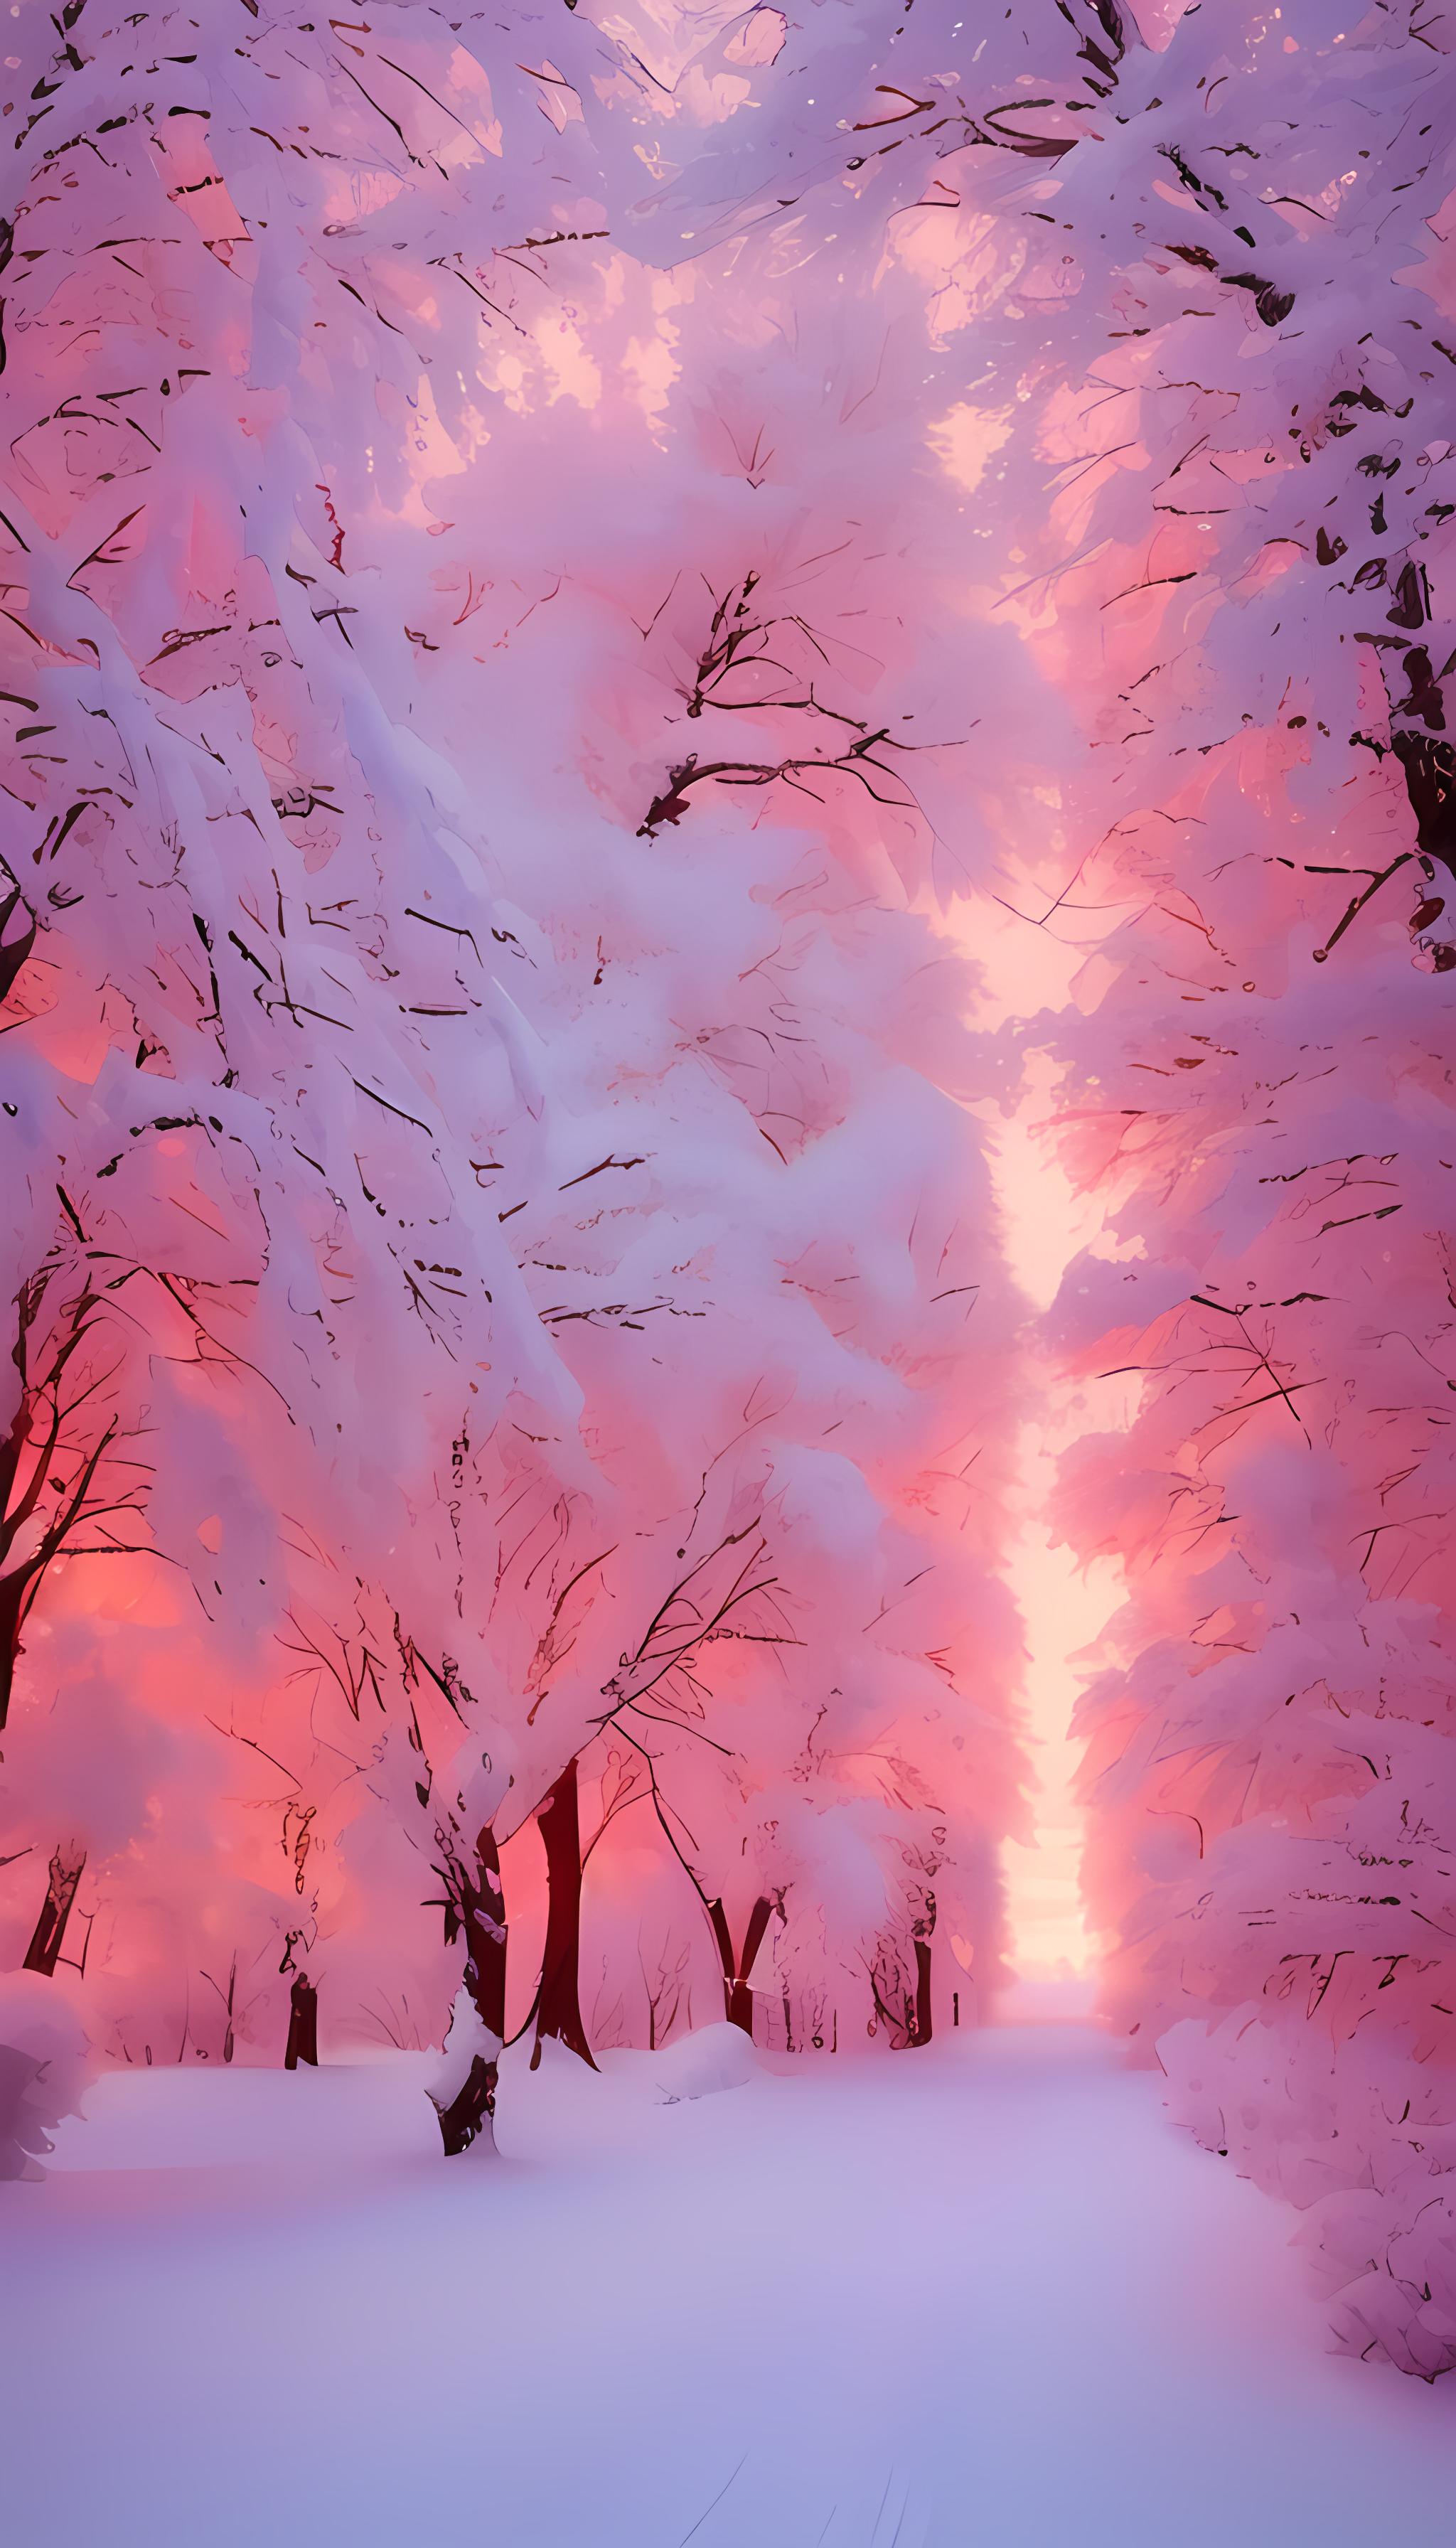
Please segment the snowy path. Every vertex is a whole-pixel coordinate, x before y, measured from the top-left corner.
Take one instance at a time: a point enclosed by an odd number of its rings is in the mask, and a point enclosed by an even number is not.
[[[411,2060],[352,2071],[114,2076],[93,2093],[91,2123],[69,2128],[47,2186],[0,2188],[0,2492],[8,2540],[56,2548],[1364,2548],[1397,2518],[1404,2537],[1451,2538],[1456,2518],[1456,2397],[1331,2359],[1282,2214],[1170,2132],[1148,2079],[1122,2073],[1095,2035],[1072,2027],[993,2031],[876,2067],[757,2077],[731,2093],[656,2104],[675,2057],[620,2056],[600,2083],[571,2065],[510,2081],[502,2131],[509,2166],[437,2159]]]

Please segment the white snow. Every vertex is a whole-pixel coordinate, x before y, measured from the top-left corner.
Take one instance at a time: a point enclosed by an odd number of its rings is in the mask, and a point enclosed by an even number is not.
[[[422,2055],[320,2070],[111,2073],[87,2092],[87,2121],[62,2125],[46,2183],[0,2185],[0,2499],[6,2539],[55,2548],[1364,2548],[1376,2536],[1449,2538],[1456,2468],[1456,2395],[1333,2358],[1285,2215],[1172,2131],[1148,2076],[1128,2072],[1090,2027],[1001,2027],[878,2062],[768,2062],[719,2027],[661,2055],[613,2053],[597,2078],[553,2047],[534,2078],[514,2050],[502,2065],[499,2157],[439,2158]]]
[[[42,2159],[52,2147],[50,2132],[63,2117],[77,2110],[89,2063],[85,2033],[69,2002],[49,1978],[25,1970],[0,1974],[0,2180],[43,2177]]]

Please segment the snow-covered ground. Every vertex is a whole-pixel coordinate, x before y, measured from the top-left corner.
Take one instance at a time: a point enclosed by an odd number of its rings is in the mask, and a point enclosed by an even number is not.
[[[0,2503],[6,2540],[48,2548],[1365,2548],[1378,2537],[1449,2539],[1456,2528],[1456,2396],[1333,2358],[1285,2216],[1173,2133],[1148,2077],[1127,2073],[1090,2028],[995,2028],[881,2063],[749,2068],[741,2041],[716,2028],[664,2055],[614,2054],[598,2080],[564,2056],[502,2087],[500,2162],[439,2159],[414,2058],[321,2071],[112,2074],[90,2092],[88,2122],[64,2127],[46,2184],[0,2186]]]

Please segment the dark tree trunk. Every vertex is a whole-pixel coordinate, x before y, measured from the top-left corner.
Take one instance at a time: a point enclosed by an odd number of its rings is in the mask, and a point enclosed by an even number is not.
[[[485,2028],[504,2041],[507,1935],[498,1848],[492,1828],[486,1825],[477,1838],[478,1882],[468,1891],[464,1907],[464,1929],[466,1948],[465,1983]]]
[[[548,1914],[532,2068],[539,2062],[542,2041],[553,2036],[595,2069],[580,2010],[579,1965],[582,1875],[577,1762],[573,1759],[556,1782],[552,1793],[538,1810],[538,1825],[546,1852],[548,1879]]]
[[[306,1973],[299,1971],[291,1985],[289,2026],[284,2065],[287,2070],[295,2070],[301,2062],[310,2066],[318,2066],[318,1989],[310,1983]]]
[[[916,1973],[916,1991],[911,2016],[910,2044],[916,2047],[926,2046],[932,2041],[933,2023],[932,1982],[932,1941],[937,1915],[936,1900],[933,1893],[926,1893],[924,1913],[914,1922],[913,1938]]]
[[[769,1898],[762,1895],[756,1902],[747,1924],[741,1953],[735,1955],[729,1923],[721,1899],[711,1901],[707,1907],[721,1960],[725,1997],[725,2010],[728,2021],[753,2038],[753,1994],[748,1981],[774,1908]]]
[[[483,2131],[494,2147],[494,2118],[499,2065],[476,2054],[464,2084],[448,2107],[433,2099],[442,2138],[443,2155],[459,2155],[470,2147]]]
[[[475,1875],[459,1870],[459,1917],[465,1943],[464,1986],[484,2027],[500,2042],[504,2036],[507,1936],[498,1847],[489,1824],[477,1834]],[[498,2081],[498,2061],[477,2053],[461,2088],[447,2106],[432,2095],[446,2156],[462,2154],[484,2133],[494,2147],[494,2119]]]
[[[26,1581],[21,1571],[0,1578],[0,1735],[6,1730],[16,1667],[21,1651],[21,1631]]]
[[[24,1959],[24,1969],[53,1975],[86,1858],[85,1849],[57,1847],[49,1862],[46,1894]]]
[[[932,2041],[933,2020],[931,1978],[932,1970],[932,1952],[929,1938],[917,1937],[914,1942],[917,1981],[915,2003],[915,2032],[912,2040],[917,2047],[927,2045]]]

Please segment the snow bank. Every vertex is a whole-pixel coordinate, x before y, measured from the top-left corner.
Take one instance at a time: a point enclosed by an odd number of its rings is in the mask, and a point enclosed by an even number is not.
[[[76,2112],[87,2071],[88,2043],[79,2021],[52,1979],[24,1971],[0,1976],[0,2179],[39,2178],[46,2173],[38,2160],[53,2151],[48,2130]]]
[[[746,2085],[759,2071],[760,2065],[753,2043],[739,2027],[722,2022],[678,2038],[673,2044],[655,2052],[619,2051],[603,2057],[614,2078],[642,2087],[650,2079],[657,2103],[668,2105],[696,2100]]]

